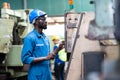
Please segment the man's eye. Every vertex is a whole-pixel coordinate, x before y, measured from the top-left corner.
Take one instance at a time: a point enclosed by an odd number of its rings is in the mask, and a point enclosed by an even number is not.
[[[75,18],[76,22],[78,19],[79,18]]]

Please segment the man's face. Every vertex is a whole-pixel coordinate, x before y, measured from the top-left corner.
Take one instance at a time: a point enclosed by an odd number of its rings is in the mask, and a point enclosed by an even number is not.
[[[54,39],[53,42],[54,44],[58,44],[59,42],[59,40],[58,39]]]
[[[47,29],[47,24],[46,17],[42,16],[43,17],[38,17],[36,20],[38,24],[38,27],[41,29]]]

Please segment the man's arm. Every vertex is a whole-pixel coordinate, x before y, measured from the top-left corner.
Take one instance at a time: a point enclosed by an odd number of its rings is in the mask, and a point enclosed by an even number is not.
[[[44,57],[42,57],[34,58],[33,63],[35,63],[40,62],[45,60],[49,60],[55,57],[56,54],[62,49],[63,49],[64,45],[64,41],[62,41],[58,47],[58,49],[57,47],[54,51],[50,52],[48,56]]]

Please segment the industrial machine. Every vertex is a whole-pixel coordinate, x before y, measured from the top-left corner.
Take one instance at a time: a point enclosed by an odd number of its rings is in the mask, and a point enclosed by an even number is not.
[[[71,55],[70,56],[68,66],[66,73],[65,80],[98,80],[99,76],[98,78],[99,74],[101,76],[105,75],[102,78],[102,80],[119,80],[120,79],[116,74],[118,75],[119,71],[117,74],[116,69],[117,64],[119,64],[119,26],[118,24],[119,20],[118,16],[119,6],[120,1],[116,0],[93,0],[95,1],[90,1],[90,3],[94,4],[95,10],[94,12],[83,12],[77,13],[74,11],[73,10],[65,14],[65,48],[67,53]],[[118,40],[117,42],[116,38],[117,36]],[[115,62],[118,62],[116,65]],[[117,24],[117,28],[116,30],[116,26]],[[114,76],[110,76],[114,74]],[[113,34],[116,33],[116,35]],[[117,33],[116,31],[117,29]]]
[[[27,73],[22,70],[23,66],[22,62],[21,61],[21,52],[23,41],[24,36],[31,30],[32,26],[29,24],[28,19],[28,15],[30,10],[13,10],[9,9],[1,8],[0,21],[0,33],[1,31],[0,36],[0,80],[26,80]]]

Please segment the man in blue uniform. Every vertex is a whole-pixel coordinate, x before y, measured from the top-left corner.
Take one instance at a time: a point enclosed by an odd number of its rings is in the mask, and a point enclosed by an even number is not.
[[[50,68],[50,59],[52,59],[59,50],[63,47],[63,43],[61,43],[61,44],[55,51],[51,52],[50,51],[50,43],[48,39],[43,32],[43,29],[47,29],[46,13],[40,10],[36,9],[36,10],[31,11],[29,15],[29,19],[30,23],[34,25],[34,27],[33,31],[32,31],[28,34],[27,35],[24,39],[24,43],[22,51],[21,59],[22,59],[23,64],[29,64],[30,66],[28,72],[28,80],[52,80],[52,78]]]

